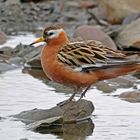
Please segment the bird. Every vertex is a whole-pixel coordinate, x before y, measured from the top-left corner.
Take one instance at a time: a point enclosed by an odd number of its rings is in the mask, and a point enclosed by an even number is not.
[[[80,96],[79,100],[81,100],[85,95],[88,90],[93,84],[98,82],[104,80],[115,78],[122,75],[125,75],[131,72],[140,71],[140,61],[137,59],[130,59],[126,54],[121,51],[112,49],[107,46],[105,46],[102,42],[94,40],[87,40],[71,42],[68,37],[67,33],[65,31],[61,26],[57,25],[50,25],[44,29],[43,34],[42,36],[29,45],[33,45],[40,42],[45,42],[45,44],[41,52],[41,63],[43,70],[49,79],[56,82],[64,85],[71,86],[75,89],[75,91],[64,103],[64,104],[69,102],[73,100],[78,90],[78,89],[82,88],[81,96]]]

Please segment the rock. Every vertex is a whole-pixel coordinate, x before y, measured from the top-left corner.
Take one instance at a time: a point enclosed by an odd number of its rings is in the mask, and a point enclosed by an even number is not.
[[[80,1],[80,6],[84,8],[93,8],[97,6],[97,4],[94,0],[94,2],[91,0],[84,0]]]
[[[123,100],[125,100],[129,102],[140,102],[140,91],[138,90],[133,90],[135,91],[125,92],[124,92],[119,95],[119,99],[120,98]]]
[[[0,45],[4,44],[7,40],[7,37],[5,33],[0,31]]]
[[[2,54],[0,54],[0,62],[7,62],[7,61],[10,57],[10,56]]]
[[[0,73],[3,72],[10,70],[16,69],[18,67],[14,65],[11,64],[13,63],[9,63],[10,56],[2,54],[0,54]]]
[[[63,134],[63,139],[65,137],[66,139],[69,138],[69,135],[73,136],[72,139],[82,139],[89,135],[91,135],[93,131],[94,127],[94,125],[91,119],[89,118],[91,114],[94,110],[94,106],[93,106],[92,102],[85,100],[81,100],[77,102],[73,101],[63,106],[56,106],[50,109],[43,109],[45,110],[39,109],[35,109],[27,111],[24,111],[16,115],[11,116],[25,123],[26,124],[26,128],[30,130],[45,134],[51,133],[56,134],[62,136],[62,135],[59,134]]]
[[[99,82],[95,84],[95,85],[97,89],[102,91],[104,93],[110,93],[118,89],[119,88],[128,88],[136,86],[134,85],[135,83],[138,79],[130,75],[125,75],[127,76],[121,76],[113,79],[102,81]]]
[[[20,57],[12,57],[7,61],[11,64],[13,64],[18,66],[23,65],[24,61],[24,59]]]
[[[140,19],[140,13],[132,13],[130,14],[124,19],[122,24],[125,25],[125,24],[129,24],[134,21],[138,19],[139,17]]]
[[[133,75],[139,79],[140,79],[140,71],[133,74]]]
[[[28,60],[27,59],[27,63],[25,63],[24,68],[28,68],[37,69],[42,69],[40,58],[41,57],[37,56],[32,58]]]
[[[79,26],[79,27],[75,29],[73,36],[74,39],[78,39],[78,38],[82,40],[96,40],[100,41],[107,46],[113,49],[116,49],[117,48],[114,42],[113,41],[108,35],[98,28],[93,26],[87,25],[83,25]]]
[[[12,51],[12,55],[14,56],[23,57],[33,50],[34,47],[29,45],[26,45],[20,44],[16,46]]]
[[[25,59],[28,64],[35,68],[35,67],[40,68],[41,68],[40,54],[41,54],[42,47],[36,47],[38,48],[33,48],[33,50],[28,53],[24,56]]]
[[[42,47],[36,47],[28,45],[18,44],[20,45],[16,45],[18,46],[12,50],[13,57],[14,56],[21,57],[27,62],[31,60],[32,61],[36,61],[34,60],[39,59],[40,54]]]
[[[116,90],[117,87],[115,86],[113,86],[108,83],[104,81],[102,81],[97,83],[93,86],[96,86],[97,89],[102,91],[104,93],[110,93]]]
[[[2,47],[4,48],[0,48],[0,54],[2,54],[10,56],[12,55],[12,48],[8,47]]]
[[[121,29],[122,25],[109,25],[111,26],[107,26],[109,27],[105,29],[105,31],[114,41],[114,39],[118,34]]]
[[[140,18],[136,20],[127,25],[123,26],[121,30],[119,32],[117,37],[116,35],[115,41],[118,47],[123,50],[126,49],[132,48],[136,49],[140,49],[140,25],[139,27],[140,23]]]
[[[92,102],[85,100],[81,100],[77,102],[70,102],[70,103],[65,105],[61,107],[63,111],[63,122],[76,122],[84,119],[85,118],[90,116],[94,110],[94,106],[93,106]]]
[[[140,1],[138,0],[124,0],[117,2],[119,1],[113,0],[98,0],[99,8],[100,6],[100,11],[102,11],[102,13],[110,23],[114,24],[119,23],[121,23],[123,19],[131,13],[139,13],[140,11]]]
[[[0,55],[0,65],[4,67],[0,68],[1,71],[11,70],[17,67],[18,66],[19,66],[23,65],[24,61],[24,59],[20,57],[12,57],[12,48],[8,47],[4,47],[0,49],[0,53],[3,53],[1,54]]]
[[[81,100],[77,102],[76,101],[72,101],[68,103],[63,105],[64,106],[59,106],[59,105],[54,107],[50,109],[43,110],[39,109],[35,109],[27,111],[25,111],[13,116],[13,117],[17,118],[23,122],[27,124],[34,123],[38,121],[46,120],[47,118],[50,123],[51,123],[57,120],[61,120],[57,122],[60,124],[68,122],[68,123],[75,122],[82,120],[90,116],[94,110],[94,106],[93,106],[92,102],[85,100]],[[39,125],[40,125],[40,123],[39,121]]]
[[[57,124],[64,123],[62,121],[62,117],[60,116],[56,117],[54,117],[46,119],[45,119],[38,121],[37,121],[33,123],[28,124],[27,127],[28,129],[33,130],[38,130],[41,126],[42,128],[42,126],[47,128],[48,127],[49,127],[53,124]]]
[[[45,84],[47,79],[48,81],[48,79],[46,75],[42,69],[35,69],[29,68],[25,68],[21,71],[24,73],[28,73],[29,74],[33,77],[39,79],[43,81],[45,81]]]
[[[16,69],[17,67],[18,66],[14,66],[10,64],[6,63],[0,63],[0,73],[3,72],[10,70]]]

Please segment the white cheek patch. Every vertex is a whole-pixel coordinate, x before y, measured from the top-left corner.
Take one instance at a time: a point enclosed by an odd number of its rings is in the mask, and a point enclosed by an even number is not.
[[[50,33],[54,33],[48,37],[50,39],[57,38],[62,31],[65,31],[62,29],[55,29],[57,30],[52,30],[48,31],[48,35]]]

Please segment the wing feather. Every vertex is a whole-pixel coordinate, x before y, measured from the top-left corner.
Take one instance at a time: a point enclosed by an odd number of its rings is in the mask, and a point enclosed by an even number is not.
[[[64,46],[59,51],[57,57],[59,62],[60,62],[70,67],[75,68],[79,68],[83,66],[84,64],[84,66],[88,65],[88,68],[90,69],[92,68],[93,70],[96,66],[96,69],[100,67],[107,67],[107,65],[110,67],[112,65],[116,66],[116,61],[117,63],[117,65],[122,64],[126,61],[126,55],[120,52],[107,47],[101,43],[102,42],[91,40],[93,41],[80,42],[76,42],[70,43]]]

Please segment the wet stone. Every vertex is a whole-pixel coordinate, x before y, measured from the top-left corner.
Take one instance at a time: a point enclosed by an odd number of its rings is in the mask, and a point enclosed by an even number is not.
[[[135,91],[125,92],[124,92],[119,95],[119,99],[120,97],[121,99],[126,101],[135,103],[140,102],[140,90],[133,90]]]
[[[59,135],[61,138],[62,134],[66,137],[69,137],[69,135],[73,135],[73,138],[80,139],[87,136],[92,134],[94,129],[94,124],[90,118],[90,116],[94,110],[94,106],[93,106],[92,102],[85,100],[81,100],[78,102],[73,101],[65,105],[61,106],[56,106],[50,109],[43,109],[45,110],[39,109],[35,109],[27,111],[24,111],[16,115],[12,116],[21,121],[25,123],[28,130],[30,130],[44,134],[46,134],[50,133]]]
[[[13,56],[25,57],[27,55],[34,50],[35,50],[33,46],[20,44],[16,46],[17,47],[13,49],[12,52]]]
[[[11,57],[9,56],[4,54],[0,54],[0,62],[7,62],[7,60]]]
[[[126,76],[121,76],[113,79],[107,80],[102,81],[95,84],[94,84],[98,90],[100,90],[105,93],[110,93],[117,90],[119,88],[127,88],[134,87],[135,83],[138,79],[133,76],[129,75],[124,75]]]
[[[116,90],[116,87],[115,86],[111,86],[107,83],[103,81],[96,83],[95,85],[97,89],[102,91],[104,93],[110,93]]]
[[[15,69],[18,67],[16,66],[14,66],[10,64],[6,63],[0,63],[0,73],[3,72]]]
[[[11,64],[18,65],[23,65],[23,64],[25,61],[23,58],[19,57],[12,57],[7,61]]]
[[[32,127],[33,129],[34,125],[36,129],[37,125],[39,125],[40,127],[42,120],[44,124],[44,122],[43,120],[50,125],[52,123],[57,121],[58,124],[67,123],[77,122],[83,120],[87,119],[91,115],[94,110],[94,107],[91,101],[83,100],[79,100],[81,101],[72,101],[68,103],[61,106],[58,105],[50,109],[45,109],[43,110],[39,109],[35,109],[27,111],[24,111],[16,115],[13,115],[13,117],[14,117],[29,125],[30,123],[30,127]]]
[[[10,56],[12,55],[12,48],[10,47],[2,47],[4,48],[0,48],[0,54],[2,54]]]

